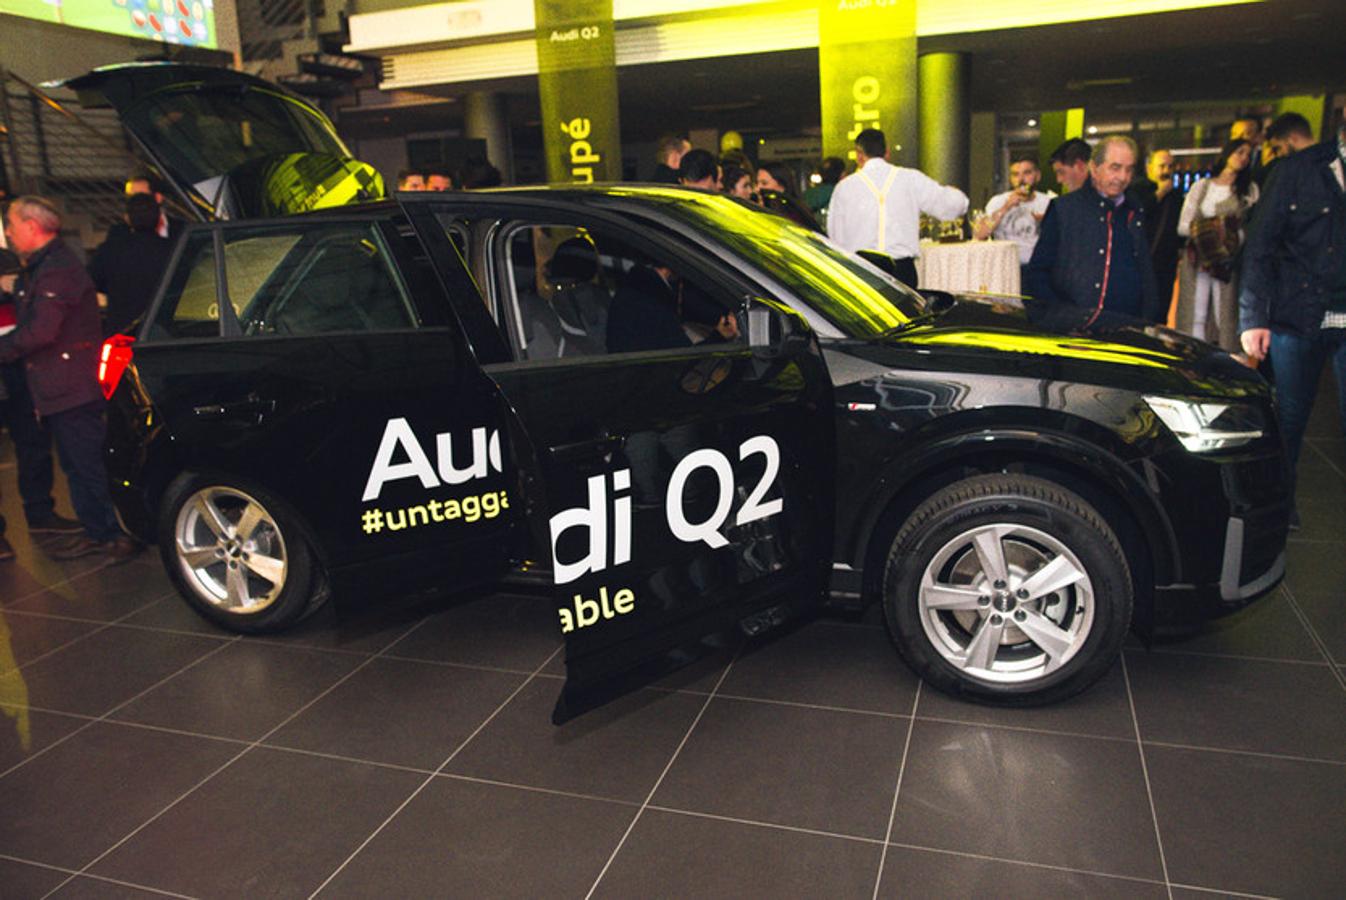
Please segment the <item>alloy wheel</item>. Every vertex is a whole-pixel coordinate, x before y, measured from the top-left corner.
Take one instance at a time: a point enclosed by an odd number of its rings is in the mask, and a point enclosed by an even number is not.
[[[237,614],[255,614],[272,606],[284,588],[288,566],[285,542],[273,516],[253,497],[237,489],[221,486],[210,486],[192,493],[182,505],[176,519],[174,533],[177,558],[189,586],[205,602],[224,611]]]
[[[922,573],[918,599],[921,625],[935,650],[949,663],[971,678],[1002,684],[1024,683],[1048,675],[1072,659],[1086,642],[1094,621],[1094,591],[1088,572],[1066,545],[1045,531],[1014,523],[995,523],[966,530],[942,546]]]

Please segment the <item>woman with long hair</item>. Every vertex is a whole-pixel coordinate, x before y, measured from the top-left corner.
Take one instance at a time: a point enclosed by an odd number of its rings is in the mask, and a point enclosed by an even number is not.
[[[798,196],[795,172],[787,165],[778,161],[761,165],[756,172],[757,190],[759,201],[765,208],[785,217],[802,226],[818,232],[823,231],[813,214]]]
[[[1179,330],[1204,340],[1210,340],[1230,352],[1240,352],[1236,275],[1237,256],[1243,241],[1243,226],[1250,208],[1258,200],[1258,188],[1251,178],[1252,145],[1247,140],[1235,139],[1225,144],[1212,170],[1213,176],[1197,182],[1186,196],[1177,226],[1178,235],[1189,239],[1179,267],[1179,290],[1175,324]]]
[[[753,178],[753,173],[736,165],[726,165],[723,175],[723,189],[726,194],[752,203],[756,201]]]

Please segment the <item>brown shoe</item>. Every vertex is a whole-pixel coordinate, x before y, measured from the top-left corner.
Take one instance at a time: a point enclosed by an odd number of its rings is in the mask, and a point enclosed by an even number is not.
[[[15,552],[7,539],[0,535],[0,561],[7,561],[15,558]]]
[[[105,544],[86,535],[80,535],[70,540],[44,548],[47,554],[52,558],[58,560],[71,560],[97,553],[103,550]]]
[[[129,561],[141,552],[142,546],[130,537],[123,535],[102,543],[103,551],[108,558],[111,565],[119,565]]]

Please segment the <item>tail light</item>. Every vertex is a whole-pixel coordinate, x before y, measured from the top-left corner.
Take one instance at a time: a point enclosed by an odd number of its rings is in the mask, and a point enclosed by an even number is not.
[[[110,399],[118,385],[133,356],[132,345],[136,339],[132,336],[117,334],[106,339],[102,345],[97,376],[105,399]]]

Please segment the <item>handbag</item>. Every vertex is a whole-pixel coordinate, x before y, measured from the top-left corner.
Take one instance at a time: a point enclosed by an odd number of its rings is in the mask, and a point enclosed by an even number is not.
[[[1240,237],[1240,217],[1231,215],[1194,219],[1191,225],[1191,238],[1189,245],[1194,255],[1197,266],[1212,277],[1226,283],[1232,279]]]

